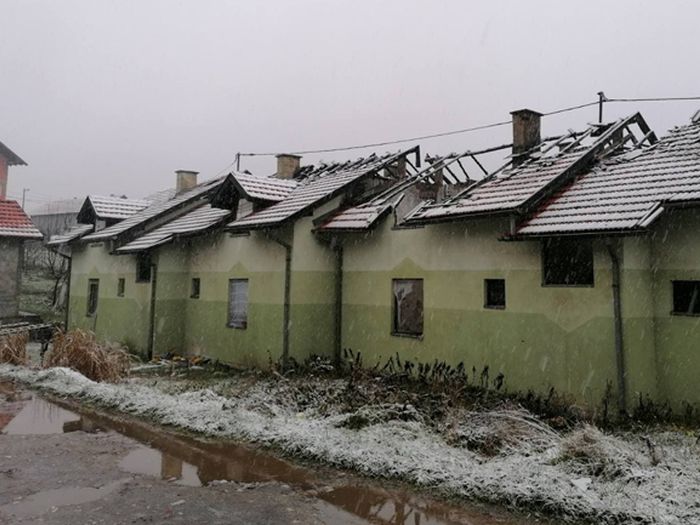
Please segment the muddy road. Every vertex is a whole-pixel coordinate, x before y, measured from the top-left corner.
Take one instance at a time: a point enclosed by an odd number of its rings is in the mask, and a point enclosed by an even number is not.
[[[128,418],[120,417],[56,400],[50,402],[8,383],[0,383],[0,523],[96,524],[180,523],[193,524],[275,524],[298,523],[306,524],[479,525],[530,525],[543,522],[536,518],[512,515],[487,507],[450,504],[420,496],[399,485],[365,480],[341,471],[291,463],[267,452],[236,444],[202,440]]]

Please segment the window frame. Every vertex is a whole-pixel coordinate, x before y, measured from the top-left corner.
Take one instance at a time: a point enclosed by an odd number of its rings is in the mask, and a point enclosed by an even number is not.
[[[671,282],[671,310],[670,314],[674,316],[687,317],[700,317],[700,279],[673,279]],[[676,311],[676,285],[680,284],[692,284],[698,289],[697,306],[698,312]]]
[[[89,278],[88,281],[88,289],[86,305],[86,317],[95,317],[97,313],[99,302],[99,278]],[[93,286],[95,291],[93,296]]]
[[[417,339],[423,339],[425,332],[425,284],[423,278],[392,278],[390,291],[391,295],[391,335],[397,337],[405,337]],[[397,322],[397,304],[395,291],[395,284],[401,282],[406,282],[408,281],[415,281],[420,283],[421,300],[420,323],[420,331],[404,331],[398,329]]]
[[[507,301],[506,278],[484,278],[484,308],[491,310],[505,310],[507,305]],[[489,283],[495,283],[499,282],[503,283],[503,304],[489,304]]]
[[[190,299],[199,299],[201,292],[201,278],[197,277],[191,278],[190,295]]]
[[[122,277],[119,277],[117,283],[117,292],[116,296],[121,298],[125,297],[125,285],[126,279]]]
[[[230,278],[229,280],[227,302],[227,313],[226,326],[229,328],[243,330],[247,329],[248,325],[249,299],[249,292],[250,286],[248,278]],[[237,283],[245,283],[246,298],[245,305],[245,319],[241,322],[237,322],[233,320],[234,312],[234,303],[232,300],[232,288]]]
[[[595,255],[592,240],[588,239],[579,239],[578,241],[574,238],[569,239],[553,238],[548,238],[541,242],[540,254],[541,268],[541,287],[548,288],[595,288]],[[573,284],[557,283],[547,283],[547,275],[546,256],[547,244],[553,242],[564,243],[569,242],[585,242],[589,247],[591,254],[591,282],[582,284],[580,283]]]

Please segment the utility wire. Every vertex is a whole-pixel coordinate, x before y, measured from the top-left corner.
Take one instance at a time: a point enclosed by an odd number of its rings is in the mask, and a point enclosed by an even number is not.
[[[504,120],[504,121],[454,130],[401,139],[356,145],[341,147],[293,151],[289,153],[299,155],[326,153],[364,149],[418,141],[455,135],[476,131],[494,128],[511,124],[513,120]],[[586,103],[559,109],[541,114],[544,116],[549,116],[559,114],[597,105],[600,101],[592,101]],[[256,156],[275,156],[280,152],[248,152],[246,153],[239,153],[236,155],[249,157]],[[237,162],[233,161],[229,166]]]
[[[687,101],[700,100],[700,96],[694,96],[690,97],[658,97],[636,98],[605,98],[603,102],[654,102],[677,101]]]

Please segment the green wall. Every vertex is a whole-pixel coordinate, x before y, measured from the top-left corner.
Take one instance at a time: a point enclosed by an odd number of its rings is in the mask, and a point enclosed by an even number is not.
[[[344,278],[343,345],[363,354],[365,363],[370,365],[399,353],[402,358],[425,362],[444,360],[454,365],[463,362],[468,369],[476,368],[478,374],[488,365],[491,379],[503,372],[507,389],[546,392],[552,388],[588,405],[599,405],[609,381],[616,387],[610,258],[602,242],[594,242],[595,283],[593,287],[543,287],[539,241],[505,242],[497,240],[508,227],[507,221],[479,220],[464,224],[444,224],[415,229],[394,229],[390,219],[370,235],[355,235],[345,242]],[[392,304],[391,281],[395,278],[424,278],[424,334],[420,339],[391,335]],[[656,394],[653,345],[635,348],[627,380],[630,398],[638,391]],[[503,310],[484,309],[484,281],[487,277],[506,279],[507,307]],[[632,342],[641,329],[651,333],[648,309],[628,309],[625,327]],[[631,284],[644,277],[628,271],[623,278]]]

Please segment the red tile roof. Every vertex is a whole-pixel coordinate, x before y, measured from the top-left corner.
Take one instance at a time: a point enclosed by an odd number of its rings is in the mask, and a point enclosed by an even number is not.
[[[17,202],[10,200],[0,200],[0,237],[14,237],[32,239],[42,239],[43,236]]]

